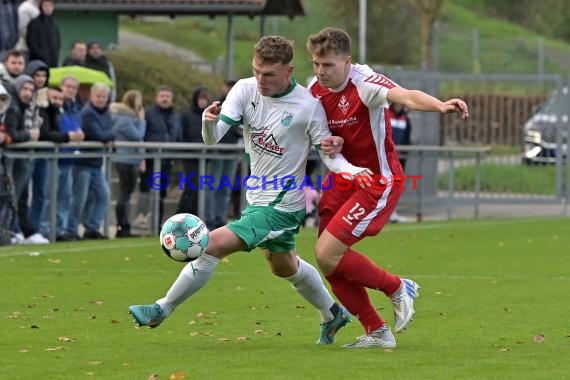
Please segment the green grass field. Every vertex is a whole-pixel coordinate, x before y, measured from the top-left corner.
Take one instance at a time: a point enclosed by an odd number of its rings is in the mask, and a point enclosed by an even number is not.
[[[483,163],[481,166],[481,191],[486,192],[508,193],[531,194],[552,195],[556,195],[556,167],[553,165],[538,166],[516,165],[506,165],[490,163]],[[474,191],[476,187],[476,167],[472,165],[455,168],[454,190],[458,191]],[[446,172],[439,175],[439,189],[447,189],[448,185],[449,173]]]
[[[0,251],[0,264],[3,270],[1,291],[3,328],[0,349],[0,379],[148,379],[154,373],[158,379],[439,379],[561,379],[570,377],[570,332],[568,298],[570,291],[570,261],[568,255],[570,219],[541,219],[459,221],[388,226],[381,236],[362,242],[357,248],[394,273],[409,276],[422,285],[415,321],[405,333],[397,335],[398,347],[394,350],[348,350],[340,347],[362,333],[357,321],[341,331],[334,346],[315,346],[318,333],[318,315],[284,281],[271,276],[259,251],[235,255],[221,264],[208,286],[182,306],[157,329],[136,329],[127,313],[128,304],[149,303],[162,296],[182,267],[164,256],[159,248],[157,239],[133,239],[120,241],[63,243],[46,246],[3,247]],[[299,252],[311,262],[316,230],[308,229],[299,234]],[[372,291],[373,300],[390,323],[392,319],[388,298]]]

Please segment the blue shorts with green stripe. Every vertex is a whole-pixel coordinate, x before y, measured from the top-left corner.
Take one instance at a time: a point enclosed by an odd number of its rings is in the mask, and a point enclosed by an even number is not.
[[[246,243],[248,252],[257,247],[263,248],[275,253],[284,252],[289,252],[295,249],[295,235],[297,234],[305,216],[305,210],[290,212],[286,212],[277,210],[272,207],[262,206],[254,206],[248,205],[242,212],[240,219],[229,223],[227,227]]]

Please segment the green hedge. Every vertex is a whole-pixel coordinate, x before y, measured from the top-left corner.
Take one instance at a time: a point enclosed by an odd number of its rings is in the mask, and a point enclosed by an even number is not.
[[[154,102],[154,91],[157,86],[164,84],[172,87],[175,95],[174,104],[176,109],[183,110],[189,107],[194,90],[201,86],[207,86],[215,97],[220,96],[223,79],[220,75],[207,74],[197,70],[187,63],[165,55],[133,50],[115,51],[109,53],[109,58],[115,67],[117,79],[117,98],[120,99],[125,91],[135,89],[143,93],[145,106]]]

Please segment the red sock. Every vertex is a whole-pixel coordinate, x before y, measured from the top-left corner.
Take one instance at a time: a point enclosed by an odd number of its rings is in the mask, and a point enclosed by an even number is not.
[[[349,248],[345,252],[343,256],[334,271],[340,273],[347,279],[352,282],[357,283],[364,287],[382,291],[389,297],[397,291],[401,284],[400,278],[384,270],[370,260],[365,256]]]
[[[342,305],[346,307],[351,314],[358,318],[366,333],[367,334],[378,329],[385,324],[371,303],[367,291],[363,286],[350,282],[341,274],[336,271],[325,277],[331,285],[332,291],[336,296]]]

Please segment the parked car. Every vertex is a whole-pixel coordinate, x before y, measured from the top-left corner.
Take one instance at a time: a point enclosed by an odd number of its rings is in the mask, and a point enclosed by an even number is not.
[[[524,150],[522,158],[522,162],[526,164],[547,163],[555,163],[558,155],[565,157],[568,151],[568,127],[570,111],[570,95],[568,86],[564,86],[557,90],[541,105],[537,111],[524,125]],[[560,138],[561,147],[557,146],[557,139]]]

